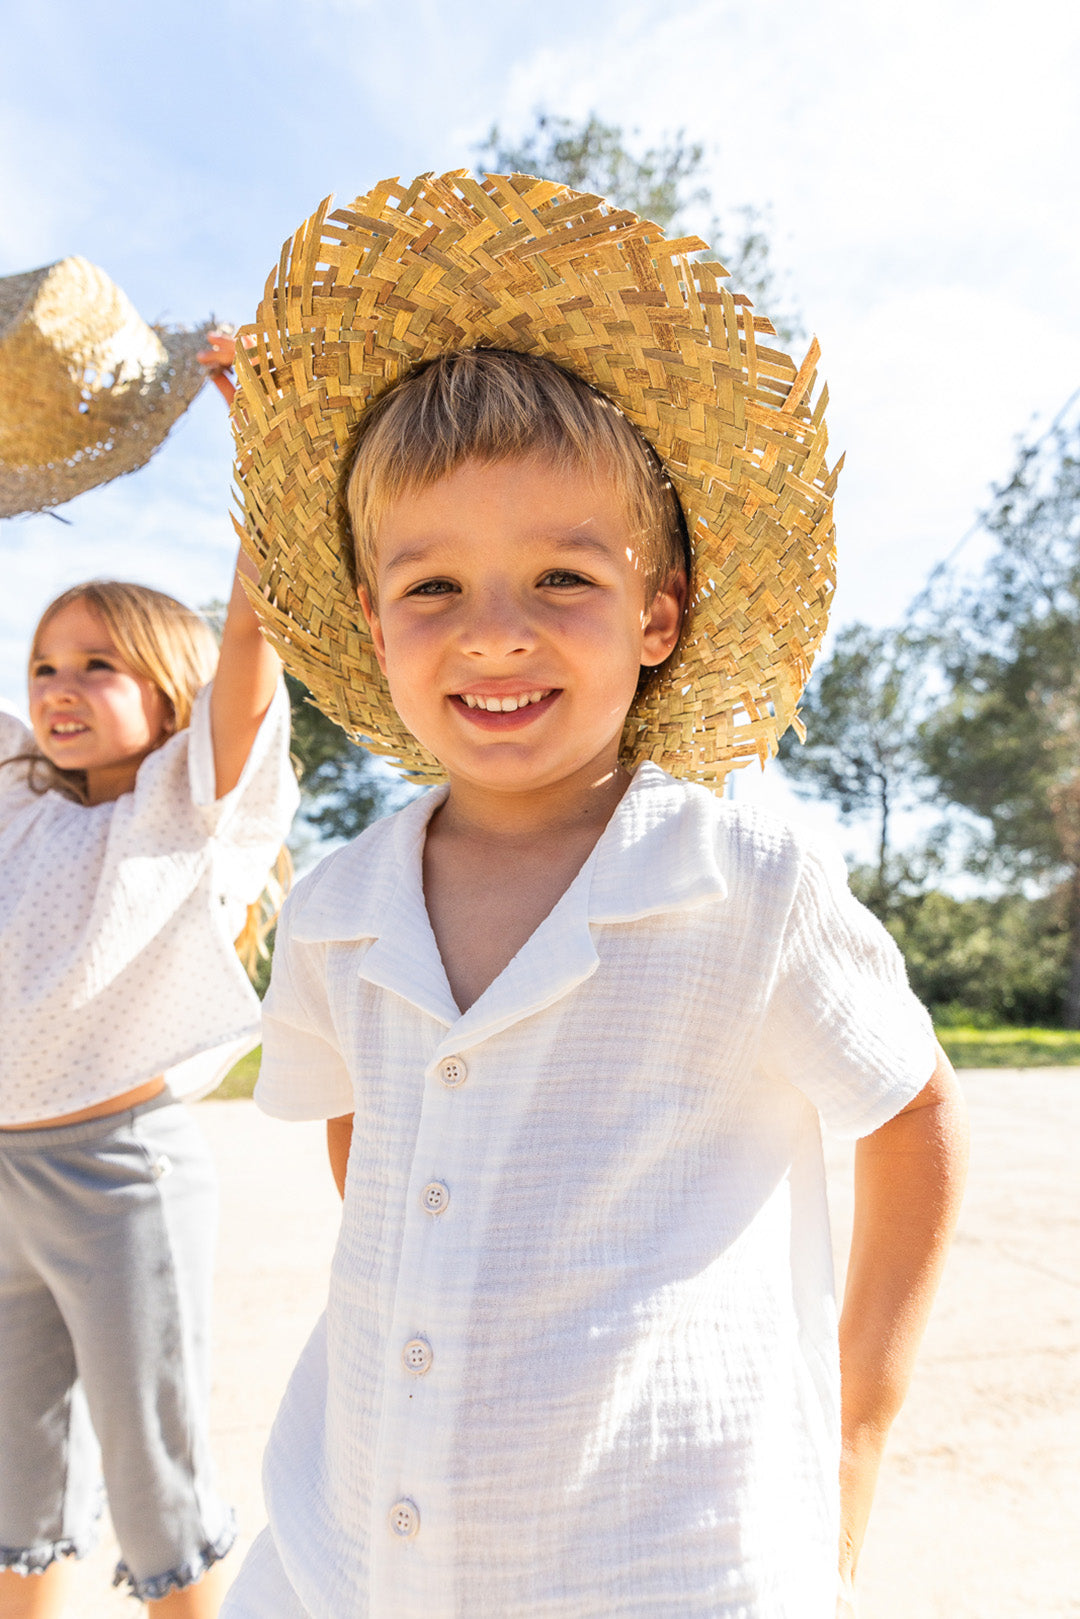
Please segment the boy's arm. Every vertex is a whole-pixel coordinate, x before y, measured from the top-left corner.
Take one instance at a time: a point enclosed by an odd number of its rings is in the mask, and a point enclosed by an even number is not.
[[[861,1548],[887,1434],[904,1398],[958,1213],[967,1164],[966,1108],[951,1064],[939,1046],[939,1063],[927,1086],[893,1119],[857,1144],[855,1170],[855,1218],[840,1327],[842,1381],[841,1576],[850,1587]]]
[[[346,1174],[353,1129],[353,1114],[348,1114],[327,1120],[327,1146],[333,1177],[340,1196],[344,1198]]]

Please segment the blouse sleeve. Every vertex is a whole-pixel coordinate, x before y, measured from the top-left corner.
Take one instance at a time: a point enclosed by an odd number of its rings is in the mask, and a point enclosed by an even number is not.
[[[125,836],[130,849],[150,853],[189,846],[213,848],[215,881],[225,904],[256,900],[289,830],[300,799],[289,755],[289,705],[284,683],[280,681],[235,788],[217,799],[208,685],[196,695],[189,725],[141,763],[132,798],[124,804]]]
[[[325,967],[327,945],[292,941],[290,925],[294,907],[290,899],[279,918],[270,986],[263,1004],[263,1046],[260,1072],[254,1099],[266,1114],[291,1121],[329,1119],[353,1112],[354,1094],[347,1065],[338,1044],[328,1001]]]
[[[0,830],[7,826],[26,805],[33,802],[36,796],[28,784],[28,766],[22,762],[9,762],[30,751],[36,752],[32,734],[22,722],[0,702]]]
[[[800,1088],[818,1109],[827,1127],[837,1136],[856,1137],[871,1133],[900,1111],[928,1083],[936,1063],[936,1047],[930,1017],[911,991],[900,952],[882,924],[851,894],[840,856],[809,850],[804,853],[765,1018],[761,1056],[764,1067]]]

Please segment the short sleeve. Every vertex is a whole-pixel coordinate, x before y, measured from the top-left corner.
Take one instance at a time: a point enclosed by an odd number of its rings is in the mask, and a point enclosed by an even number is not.
[[[901,1110],[929,1081],[936,1063],[936,1046],[929,1016],[910,988],[901,954],[882,924],[850,893],[843,863],[838,856],[809,849],[804,855],[782,943],[776,976],[766,1011],[761,1052],[763,1067],[800,1088],[819,1111],[827,1128],[837,1136],[858,1137],[874,1131]]]
[[[189,783],[192,802],[201,810],[210,831],[239,845],[246,841],[283,840],[299,802],[299,794],[289,756],[290,710],[285,681],[279,679],[273,699],[260,725],[236,787],[217,798],[210,705],[212,682],[198,693],[192,708],[188,754]]]
[[[28,783],[28,766],[21,757],[29,752],[37,753],[31,731],[0,701],[0,830],[7,826],[26,805],[36,797]]]
[[[354,1096],[347,1065],[338,1046],[328,1000],[325,972],[327,945],[293,941],[290,934],[291,905],[288,901],[279,920],[270,985],[263,1004],[263,1050],[255,1100],[263,1111],[274,1117],[292,1121],[336,1118],[354,1111]]]

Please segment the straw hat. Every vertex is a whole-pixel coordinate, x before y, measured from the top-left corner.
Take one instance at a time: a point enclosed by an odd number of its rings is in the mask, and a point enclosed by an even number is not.
[[[251,594],[271,640],[325,713],[367,748],[395,759],[415,780],[440,780],[441,766],[407,732],[394,709],[356,600],[344,490],[355,426],[368,403],[417,362],[451,349],[485,345],[549,356],[613,399],[659,452],[681,500],[694,553],[691,609],[679,647],[629,711],[621,751],[627,765],[648,758],[684,777],[717,786],[731,767],[768,756],[790,722],[823,634],[834,583],[832,500],[837,470],[826,467],[825,390],[814,403],[816,341],[801,365],[763,342],[775,329],[725,286],[723,266],[689,257],[705,246],[694,237],[667,241],[657,225],[555,183],[519,175],[475,178],[458,171],[405,184],[390,179],[335,213],[326,200],[285,245],[237,359],[240,390],[234,412],[241,539],[260,570]]]
[[[146,463],[199,390],[206,375],[195,358],[212,324],[190,331],[149,327],[106,273],[78,256],[39,269],[0,279],[0,517],[44,510]]]

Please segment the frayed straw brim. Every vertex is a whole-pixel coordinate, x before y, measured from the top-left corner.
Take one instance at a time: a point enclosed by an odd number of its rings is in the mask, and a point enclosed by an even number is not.
[[[145,464],[201,388],[206,375],[196,358],[213,323],[189,331],[149,327],[106,273],[80,257],[72,257],[41,269],[0,279],[0,517],[45,510]]]
[[[273,643],[325,713],[365,747],[391,758],[416,780],[441,780],[440,764],[407,733],[394,708],[357,603],[344,496],[355,426],[368,404],[416,363],[448,350],[484,345],[548,356],[605,393],[648,438],[662,459],[682,502],[694,556],[691,609],[679,647],[628,713],[621,752],[628,766],[648,758],[681,776],[717,786],[731,767],[769,756],[791,721],[823,633],[834,584],[833,496],[837,471],[826,466],[825,391],[814,401],[817,342],[800,365],[760,340],[775,333],[744,296],[726,291],[723,266],[689,256],[705,246],[693,237],[667,241],[657,225],[557,184],[520,175],[475,178],[459,171],[403,184],[390,179],[334,214],[326,200],[286,244],[238,356],[239,392],[234,415],[242,541],[260,570],[251,596]]]

